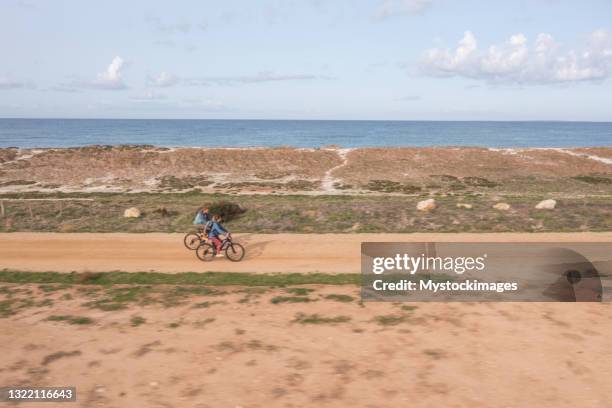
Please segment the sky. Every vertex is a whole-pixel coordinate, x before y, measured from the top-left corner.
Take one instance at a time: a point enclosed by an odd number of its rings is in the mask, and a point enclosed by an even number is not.
[[[0,11],[0,117],[89,118],[173,118],[403,120],[537,120],[612,121],[612,0],[488,0],[293,0],[155,1],[1,0]]]

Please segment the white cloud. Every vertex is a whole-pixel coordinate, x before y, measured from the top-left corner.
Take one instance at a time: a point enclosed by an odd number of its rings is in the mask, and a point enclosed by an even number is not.
[[[149,82],[154,86],[159,87],[171,87],[179,83],[180,79],[175,75],[165,72],[161,72],[157,77],[149,78]]]
[[[113,90],[123,89],[127,88],[122,78],[122,70],[125,64],[124,60],[120,56],[116,56],[109,65],[106,70],[98,75],[95,81],[91,85],[92,87],[100,89]]]
[[[550,34],[543,33],[538,35],[531,46],[527,37],[521,33],[513,35],[501,45],[492,45],[485,49],[479,49],[476,37],[470,31],[466,32],[455,49],[434,48],[425,52],[421,62],[423,73],[440,76],[459,76],[496,82],[507,82],[527,84],[565,83],[605,79],[612,74],[612,35],[606,31],[600,30],[591,34],[585,44],[579,49],[566,49],[556,42]]]
[[[382,0],[380,3],[378,8],[375,13],[375,17],[378,19],[384,19],[396,16],[405,15],[411,15],[420,14],[432,6],[434,0]]]

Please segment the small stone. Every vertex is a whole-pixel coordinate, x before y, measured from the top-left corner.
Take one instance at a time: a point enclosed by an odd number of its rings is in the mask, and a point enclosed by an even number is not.
[[[542,201],[535,206],[536,209],[540,209],[549,210],[555,209],[557,203],[556,200],[552,199],[548,199]]]
[[[159,383],[155,381],[153,381],[149,383],[149,387],[150,386],[154,388],[157,388],[159,385]]]
[[[511,207],[510,204],[501,202],[502,203],[498,203],[493,206],[494,209],[502,211],[506,211],[510,210]]]
[[[124,211],[124,217],[129,218],[138,218],[141,216],[141,212],[138,208],[134,207],[130,208],[129,208]]]
[[[424,200],[417,203],[417,210],[425,212],[433,211],[436,207],[436,203],[434,199],[426,199],[428,200]]]
[[[468,209],[472,209],[474,207],[470,204],[464,203],[457,203],[456,206],[458,208]]]

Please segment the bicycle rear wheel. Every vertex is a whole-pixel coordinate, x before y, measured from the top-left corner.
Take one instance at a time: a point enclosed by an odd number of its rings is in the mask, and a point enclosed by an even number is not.
[[[200,260],[208,262],[213,260],[216,254],[215,250],[212,245],[206,243],[202,243],[196,250],[196,255]]]
[[[245,254],[245,250],[243,246],[237,243],[230,243],[226,249],[225,250],[226,257],[231,261],[236,262],[238,262],[242,260]]]
[[[192,232],[187,234],[186,234],[184,238],[184,244],[186,248],[192,250],[196,250],[200,245],[202,243],[200,237],[197,233]]]

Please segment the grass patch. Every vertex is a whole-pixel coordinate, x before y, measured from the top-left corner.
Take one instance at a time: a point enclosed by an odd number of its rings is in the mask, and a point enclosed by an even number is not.
[[[145,323],[146,321],[146,319],[140,316],[133,316],[130,320],[131,326],[136,327],[137,327]]]
[[[16,314],[19,310],[27,308],[36,306],[35,302],[30,298],[13,298],[0,301],[0,317],[5,318]]]
[[[340,302],[347,302],[345,303],[352,302],[355,298],[349,295],[339,294],[330,294],[323,297],[326,299],[335,301]]]
[[[206,272],[202,273],[190,272],[172,274],[148,272],[106,272],[94,274],[88,273],[30,272],[25,272],[3,269],[0,273],[0,282],[13,283],[47,283],[101,285],[128,284],[155,285],[161,284],[176,285],[242,286],[288,286],[314,284],[329,285],[359,285],[361,281],[361,274],[340,274],[334,275],[318,273],[310,274],[293,273],[289,274],[261,274],[217,272]]]
[[[408,305],[402,305],[401,308],[401,310],[410,312],[415,310],[419,307],[416,306]]]
[[[61,315],[51,315],[45,320],[52,321],[61,322],[65,322],[72,325],[86,325],[93,324],[94,320],[88,317],[81,316]]]
[[[10,300],[6,300],[0,301],[0,316],[3,317],[8,317],[15,314],[17,312],[13,309],[12,305],[13,307],[14,300],[8,299]]]
[[[375,316],[374,321],[378,324],[382,326],[393,326],[398,325],[405,322],[409,320],[409,316],[405,315],[383,315],[379,316]]]
[[[303,324],[336,324],[349,322],[352,319],[348,316],[344,316],[324,317],[317,314],[306,315],[300,313],[296,315],[296,316],[293,322]]]
[[[211,301],[206,301],[204,302],[198,303],[193,305],[193,308],[208,308],[216,304],[220,304],[223,302]]]
[[[306,296],[310,293],[314,291],[314,289],[304,288],[289,288],[284,290],[287,291],[285,292],[298,296]]]
[[[49,193],[31,192],[0,194],[0,199],[12,200],[4,202],[6,222],[0,223],[0,232],[28,231],[47,232],[185,232],[191,229],[195,209],[205,204],[211,207],[211,212],[225,213],[227,227],[233,232],[268,233],[290,232],[298,233],[365,232],[409,233],[414,232],[450,232],[533,231],[527,211],[552,193],[563,199],[563,206],[555,210],[556,222],[545,225],[542,231],[557,231],[610,230],[612,226],[607,217],[612,186],[612,178],[607,174],[586,176],[555,178],[518,178],[505,180],[500,184],[484,178],[455,179],[447,177],[435,178],[436,185],[413,185],[387,180],[373,180],[369,186],[370,191],[428,196],[443,193],[436,196],[438,206],[435,212],[423,215],[414,208],[421,197],[364,195],[333,196],[279,195],[241,195],[189,193]],[[494,193],[518,209],[501,221],[496,221],[489,197]],[[127,219],[121,216],[124,210],[135,206],[142,210],[143,216],[137,219]],[[13,201],[13,199],[87,198],[93,201]],[[473,205],[475,211],[457,211],[456,202],[468,202]],[[96,274],[91,274],[91,279],[96,281]]]
[[[301,296],[276,296],[271,299],[271,303],[275,304],[286,303],[304,303],[311,302],[314,300],[307,297]]]
[[[66,289],[70,287],[71,286],[67,284],[64,284],[60,285],[39,285],[38,288],[42,291],[46,293],[53,292]]]
[[[44,366],[62,358],[72,357],[79,356],[82,354],[80,350],[76,350],[68,352],[62,351],[61,351],[50,354],[44,357],[42,361],[42,365]]]
[[[608,184],[612,184],[612,178],[594,175],[582,175],[580,176],[576,176],[572,178],[574,179],[585,183],[592,184],[602,184],[606,185]]]

